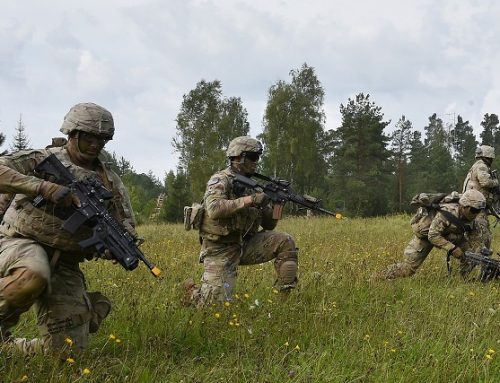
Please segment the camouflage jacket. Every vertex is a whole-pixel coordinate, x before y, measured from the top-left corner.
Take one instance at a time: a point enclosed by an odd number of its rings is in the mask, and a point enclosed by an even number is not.
[[[491,191],[492,188],[496,187],[500,184],[497,179],[493,177],[490,171],[490,167],[481,159],[478,159],[472,166],[468,173],[464,182],[463,188],[463,192],[472,189],[477,190],[483,194],[487,201],[487,205],[491,205],[493,198]]]
[[[441,211],[438,211],[430,226],[428,236],[429,241],[435,246],[448,251],[454,248],[457,244],[461,243],[464,239],[467,239],[467,232],[464,232],[463,228],[459,227],[448,219],[445,216]],[[466,229],[470,232],[478,230],[478,225],[473,221],[467,221],[459,216],[459,203],[447,203],[440,205],[441,209],[450,213],[461,220]]]
[[[244,237],[253,235],[258,231],[259,227],[269,230],[274,229],[277,223],[277,220],[272,219],[272,210],[269,205],[263,208],[249,207],[244,207],[243,197],[252,194],[253,190],[247,189],[236,190],[233,186],[234,170],[230,167],[214,174],[208,182],[203,202],[205,212],[200,231],[201,238],[206,238],[213,241],[224,242],[241,242]]]
[[[74,234],[69,234],[61,226],[70,213],[59,208],[48,202],[39,208],[34,207],[32,203],[33,197],[22,194],[15,194],[14,200],[9,206],[0,225],[0,235],[11,236],[21,236],[33,239],[46,246],[86,257],[92,256],[93,248],[83,251],[78,244],[79,241],[89,237],[91,233],[89,228],[83,227]],[[113,198],[107,202],[107,207],[111,214],[123,224],[135,236],[135,219],[126,189],[119,177],[100,162],[96,171],[87,170],[73,164],[65,148],[57,147],[48,149],[21,151],[0,158],[0,165],[6,166],[24,175],[33,176],[35,167],[50,154],[54,153],[59,159],[77,179],[83,179],[89,176],[98,178],[108,190],[112,190]],[[12,193],[16,187],[15,183],[4,180],[0,185],[0,193]]]

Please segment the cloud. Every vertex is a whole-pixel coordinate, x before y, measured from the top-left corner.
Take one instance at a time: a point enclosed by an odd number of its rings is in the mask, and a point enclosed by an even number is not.
[[[98,60],[93,56],[91,52],[85,50],[81,53],[79,63],[77,70],[77,84],[85,91],[96,91],[104,89],[109,85],[109,70],[104,60]]]

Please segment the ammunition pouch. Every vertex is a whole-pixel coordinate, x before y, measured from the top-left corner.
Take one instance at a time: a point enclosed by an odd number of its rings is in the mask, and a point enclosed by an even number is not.
[[[192,206],[184,206],[184,227],[187,232],[193,229],[198,230],[201,228],[204,213],[205,209],[203,205],[195,202]]]

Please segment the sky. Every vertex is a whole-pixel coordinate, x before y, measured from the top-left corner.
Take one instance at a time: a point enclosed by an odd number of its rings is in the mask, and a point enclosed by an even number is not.
[[[176,118],[184,96],[203,79],[207,81],[221,80],[224,97],[240,97],[247,111],[252,136],[262,133],[262,118],[270,87],[279,80],[290,81],[289,72],[305,63],[313,68],[325,91],[325,129],[336,129],[341,123],[340,106],[361,92],[370,94],[370,99],[383,109],[388,134],[402,115],[413,123],[414,128],[423,131],[429,116],[435,113],[446,123],[452,123],[458,115],[471,122],[478,137],[484,113],[500,113],[500,2],[493,0],[345,0],[50,0],[0,0],[0,129],[8,138],[0,150],[9,149],[20,114],[33,148],[45,147],[58,132],[65,114],[77,102],[95,102],[113,112],[116,130],[114,139],[105,148],[130,161],[137,173],[152,171],[162,181],[166,171],[176,168],[178,156],[171,145],[176,131]]]

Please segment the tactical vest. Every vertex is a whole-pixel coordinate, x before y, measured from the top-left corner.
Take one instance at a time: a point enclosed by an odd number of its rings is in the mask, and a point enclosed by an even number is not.
[[[230,242],[237,241],[241,241],[242,237],[246,235],[253,235],[258,230],[261,219],[261,214],[259,209],[248,207],[241,210],[229,217],[216,219],[210,218],[206,212],[206,202],[204,198],[203,204],[205,207],[205,212],[203,216],[200,232],[201,237],[206,238],[212,241],[226,241]],[[211,177],[219,177],[225,185],[229,200],[233,200],[252,193],[250,190],[246,189],[235,190],[233,184],[233,175],[231,169],[227,168],[215,174]]]
[[[62,228],[64,221],[71,212],[66,212],[66,217],[64,217],[64,211],[59,210],[52,203],[47,202],[39,208],[34,207],[31,202],[33,198],[21,194],[17,194],[7,210],[0,225],[0,233],[9,236],[15,236],[19,235],[35,239],[38,242],[50,247],[85,256],[91,254],[95,251],[91,249],[83,251],[78,244],[78,242],[91,236],[92,233],[90,228],[84,227],[80,228],[75,234],[71,234]],[[112,191],[114,196],[113,200],[109,201],[113,208],[117,206],[122,194],[116,187],[117,186],[110,171],[102,169],[106,179],[103,181],[97,172],[87,170],[77,166],[71,162],[66,150],[62,148],[52,148],[43,150],[37,152],[42,153],[46,156],[54,153],[63,164],[79,181],[89,176],[98,177],[108,189]]]

